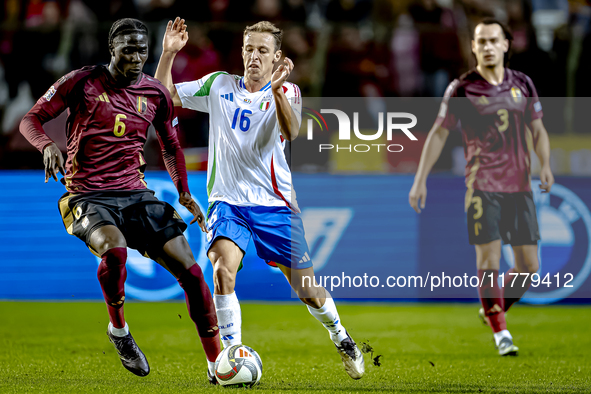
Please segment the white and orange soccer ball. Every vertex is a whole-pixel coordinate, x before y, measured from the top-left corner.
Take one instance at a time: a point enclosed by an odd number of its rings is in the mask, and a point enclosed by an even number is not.
[[[218,356],[215,363],[215,375],[219,384],[226,387],[251,387],[257,384],[260,380],[262,373],[262,363],[261,359],[256,351],[249,347],[244,345],[234,345],[224,349]]]

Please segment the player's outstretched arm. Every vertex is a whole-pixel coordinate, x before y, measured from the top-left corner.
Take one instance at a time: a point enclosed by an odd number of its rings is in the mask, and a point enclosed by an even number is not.
[[[532,121],[529,126],[533,137],[534,150],[540,161],[541,166],[540,177],[541,181],[540,188],[543,192],[549,192],[554,182],[554,178],[550,166],[550,146],[549,137],[541,119],[541,118]]]
[[[409,202],[412,208],[418,213],[425,208],[427,192],[426,182],[427,177],[433,166],[437,161],[442,151],[450,131],[441,126],[438,120],[432,128],[429,133],[423,148],[418,168],[413,185],[409,194]]]
[[[272,90],[277,111],[276,114],[280,130],[284,138],[289,141],[293,141],[297,136],[299,132],[299,124],[296,116],[283,90],[283,84],[287,79],[294,67],[293,61],[286,57],[283,64],[279,66],[272,76],[271,82],[272,86]]]
[[[188,40],[188,33],[186,30],[187,26],[184,19],[177,18],[173,21],[169,21],[167,25],[163,41],[163,51],[160,58],[155,75],[156,80],[157,79],[169,90],[174,106],[181,106],[182,104],[172,79],[172,67],[176,54],[184,47]]]

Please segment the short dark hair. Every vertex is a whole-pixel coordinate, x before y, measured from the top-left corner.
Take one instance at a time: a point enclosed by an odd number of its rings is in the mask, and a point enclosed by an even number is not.
[[[513,40],[513,36],[511,30],[503,23],[495,18],[487,17],[478,22],[474,27],[472,34],[472,39],[474,39],[474,33],[477,26],[481,24],[486,25],[491,25],[496,24],[500,26],[506,39],[510,42]]]
[[[275,42],[275,51],[278,51],[281,47],[282,39],[283,35],[283,31],[275,26],[273,23],[266,21],[262,21],[252,25],[246,27],[243,33],[243,37],[250,33],[254,32],[263,33],[267,33],[271,34],[274,38]]]
[[[134,33],[142,33],[148,35],[148,29],[146,25],[142,22],[136,19],[130,18],[124,18],[118,20],[114,22],[109,32],[108,40],[109,48],[111,48],[115,37],[122,35]]]

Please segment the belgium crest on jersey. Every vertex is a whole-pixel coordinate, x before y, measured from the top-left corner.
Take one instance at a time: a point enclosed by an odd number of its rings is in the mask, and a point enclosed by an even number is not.
[[[143,96],[139,96],[137,99],[137,109],[138,113],[143,114],[146,112],[147,108],[147,98]]]
[[[516,103],[520,103],[523,96],[521,90],[517,87],[512,87],[511,90],[511,94],[513,98]]]

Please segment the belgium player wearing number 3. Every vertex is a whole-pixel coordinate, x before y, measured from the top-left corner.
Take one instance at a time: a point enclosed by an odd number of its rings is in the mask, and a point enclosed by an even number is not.
[[[542,123],[542,107],[532,81],[524,74],[504,67],[504,57],[510,46],[511,34],[498,20],[486,19],[475,27],[472,49],[477,61],[477,67],[452,82],[447,89],[438,117],[427,138],[409,198],[410,205],[419,213],[425,206],[427,176],[440,154],[450,130],[460,126],[467,163],[465,174],[467,190],[465,201],[470,244],[475,245],[478,274],[481,279],[481,285],[478,290],[482,305],[480,318],[492,328],[499,355],[517,355],[518,348],[514,344],[505,322],[505,313],[529,288],[532,274],[538,271],[538,249],[539,231],[530,183],[530,154],[527,142],[527,127],[532,131],[533,148],[541,163],[540,179],[542,192],[549,192],[554,181],[550,166],[550,150],[548,134]],[[516,265],[504,274],[504,284],[498,284],[501,250],[501,241],[512,246]],[[515,276],[516,273],[531,274]]]
[[[171,70],[175,54],[184,47],[188,39],[184,20],[177,19],[168,23],[163,42],[163,50],[155,76],[169,89],[174,105],[209,113],[209,155],[207,188],[210,204],[207,217],[208,242],[206,247],[214,269],[214,298],[223,344],[229,346],[241,343],[241,310],[234,288],[237,273],[250,240],[254,243],[259,257],[276,266],[282,271],[299,297],[308,306],[309,312],[326,327],[341,356],[346,371],[354,379],[360,379],[364,372],[363,355],[342,325],[333,300],[323,287],[316,287],[304,281],[304,277],[314,278],[314,271],[292,187],[291,174],[284,155],[285,141],[297,138],[301,121],[302,100],[298,86],[286,81],[294,65],[287,57],[281,62],[281,47],[282,31],[269,22],[261,22],[246,28],[243,34],[242,56],[244,67],[244,76],[230,75],[225,72],[215,72],[195,81],[173,84]],[[280,64],[273,73],[273,68],[276,63]]]
[[[125,368],[140,377],[149,374],[148,362],[131,335],[123,314],[125,291],[127,246],[155,260],[174,275],[185,292],[189,315],[196,325],[211,370],[220,351],[219,334],[212,296],[183,234],[187,226],[172,206],[157,199],[144,180],[144,166],[143,149],[150,124],[154,126],[160,141],[166,167],[180,195],[179,202],[195,216],[192,223],[197,221],[204,230],[204,218],[200,209],[189,193],[184,157],[178,141],[174,111],[168,90],[153,78],[141,73],[148,54],[148,30],[142,22],[134,19],[123,19],[114,23],[109,34],[110,64],[106,66],[90,66],[71,72],[56,82],[21,121],[20,132],[43,153],[46,173],[45,181],[52,177],[57,181],[58,170],[65,176],[61,179],[67,190],[58,205],[67,231],[84,241],[91,251],[101,258],[98,275],[110,318],[107,334],[114,345]],[[60,114],[68,110],[67,131],[67,159],[64,172],[62,154],[54,142],[44,133],[42,125]]]

